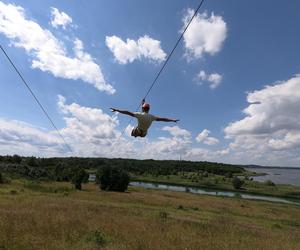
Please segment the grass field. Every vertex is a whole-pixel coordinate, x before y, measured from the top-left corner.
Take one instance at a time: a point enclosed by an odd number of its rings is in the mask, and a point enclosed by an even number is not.
[[[75,191],[69,183],[54,183],[46,182],[38,184],[19,180],[10,184],[0,185],[0,249],[113,249],[265,249],[300,249],[300,206],[282,204],[258,201],[243,200],[235,198],[227,198],[195,195],[186,193],[152,190],[130,187],[127,193],[102,192],[93,184],[87,184],[83,186],[83,191]]]

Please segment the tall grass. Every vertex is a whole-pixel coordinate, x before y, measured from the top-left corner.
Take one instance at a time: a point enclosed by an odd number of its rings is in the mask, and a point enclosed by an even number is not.
[[[89,184],[83,186],[83,191],[71,191],[67,197],[58,192],[44,192],[44,190],[53,190],[60,188],[71,189],[71,185],[67,183],[42,183],[38,184],[42,189],[26,185],[13,183],[0,188],[8,190],[0,193],[0,249],[124,249],[224,249],[300,249],[300,206],[243,200],[231,198],[214,197],[155,190],[147,190],[131,187],[128,193],[102,192],[95,185]],[[11,195],[9,190],[18,190],[17,195]],[[19,189],[24,189],[21,193]]]

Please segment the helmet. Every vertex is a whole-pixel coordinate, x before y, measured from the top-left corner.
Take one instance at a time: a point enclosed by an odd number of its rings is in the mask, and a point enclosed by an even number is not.
[[[150,104],[146,103],[145,102],[142,106],[143,109],[149,110],[150,108]]]

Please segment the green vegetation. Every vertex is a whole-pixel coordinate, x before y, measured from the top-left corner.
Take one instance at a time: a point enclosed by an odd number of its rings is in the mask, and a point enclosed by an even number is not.
[[[175,161],[167,160],[163,161],[149,160],[119,159],[93,158],[79,158],[75,157],[63,158],[45,158],[25,157],[15,156],[0,156],[0,170],[24,177],[36,179],[44,179],[62,181],[70,181],[74,168],[83,168],[90,171],[107,166],[119,168],[136,175],[150,175],[154,176],[167,175],[173,175],[182,172],[196,172],[200,171],[206,173],[219,175],[234,174],[242,174],[246,171],[240,166],[227,164],[207,162]]]
[[[82,183],[87,183],[88,181],[89,176],[87,172],[82,168],[76,168],[72,173],[71,181],[73,185],[74,183],[75,189],[81,190],[82,188]]]
[[[62,182],[66,181],[71,182],[75,185],[74,176],[77,172],[77,169],[84,169],[85,172],[96,174],[98,170],[108,168],[119,169],[115,172],[122,171],[129,173],[131,180],[148,181],[193,186],[223,190],[235,190],[232,183],[234,178],[237,177],[243,182],[243,186],[238,191],[244,192],[293,198],[300,198],[300,187],[296,187],[289,185],[274,185],[270,182],[261,183],[253,181],[251,176],[258,174],[247,171],[241,166],[235,165],[207,162],[175,161],[168,160],[164,161],[148,160],[118,159],[94,158],[79,158],[75,157],[63,158],[46,158],[22,157],[15,155],[13,156],[0,156],[0,171],[11,178],[27,178],[33,180],[38,180],[57,181]],[[110,189],[106,184],[102,184],[104,189]],[[78,182],[78,189],[80,187]]]
[[[101,190],[112,191],[117,191],[122,192],[126,191],[129,183],[129,177],[128,173],[123,170],[122,169],[113,167],[106,166],[98,169],[96,176],[96,183],[100,185],[99,186]]]
[[[129,186],[128,192],[106,192],[99,190],[98,186],[90,183],[82,185],[83,193],[75,189],[70,182],[36,181],[20,179],[13,179],[10,184],[0,184],[0,249],[11,249],[18,250],[29,249],[33,250],[44,249],[70,249],[74,250],[111,249],[137,250],[164,249],[205,249],[224,250],[241,249],[245,250],[260,249],[300,249],[300,206],[258,201],[243,200],[235,198],[216,197],[186,193],[143,189]]]
[[[235,189],[240,189],[244,183],[244,181],[243,181],[239,178],[238,177],[234,177],[232,180],[232,184]]]
[[[267,180],[266,182],[265,180],[265,184],[269,186],[275,186],[275,182],[274,184],[271,180]]]
[[[175,175],[161,176],[142,175],[138,176],[136,175],[132,175],[131,180],[135,181],[139,181],[170,184],[206,188],[219,190],[236,191],[232,184],[232,178],[228,178],[224,176],[219,175],[209,174],[205,177],[199,173],[187,173]],[[244,183],[241,189],[237,190],[240,192],[256,194],[265,195],[276,196],[286,198],[300,199],[300,187],[289,185],[282,184],[278,184],[274,186],[270,186],[263,182],[257,182],[245,177],[239,177]]]

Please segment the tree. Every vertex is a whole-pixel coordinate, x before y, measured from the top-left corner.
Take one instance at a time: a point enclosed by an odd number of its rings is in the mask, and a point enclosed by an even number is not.
[[[20,156],[15,154],[16,155],[13,155],[12,159],[13,163],[20,164],[22,160],[22,158]]]
[[[101,190],[114,191],[124,192],[127,188],[129,183],[130,177],[129,179],[129,174],[123,170],[119,168],[113,167],[105,166],[103,167],[98,169],[96,176],[96,183],[100,185],[99,186]]]
[[[268,181],[265,181],[265,184],[268,186],[275,186],[275,183],[270,180],[266,180]]]
[[[234,177],[232,181],[232,184],[235,189],[240,189],[244,183],[244,181],[243,181],[237,177]]]
[[[33,156],[26,159],[26,161],[27,165],[33,167],[37,167],[38,165],[38,163],[36,157]]]
[[[0,184],[4,183],[4,182],[1,172],[0,173]]]
[[[72,176],[71,181],[73,185],[74,183],[75,189],[81,190],[82,188],[82,183],[86,183],[88,180],[89,175],[88,174],[83,168],[76,168],[73,173]]]
[[[233,177],[232,172],[227,172],[226,174],[225,172],[225,177],[230,178],[232,178]]]

